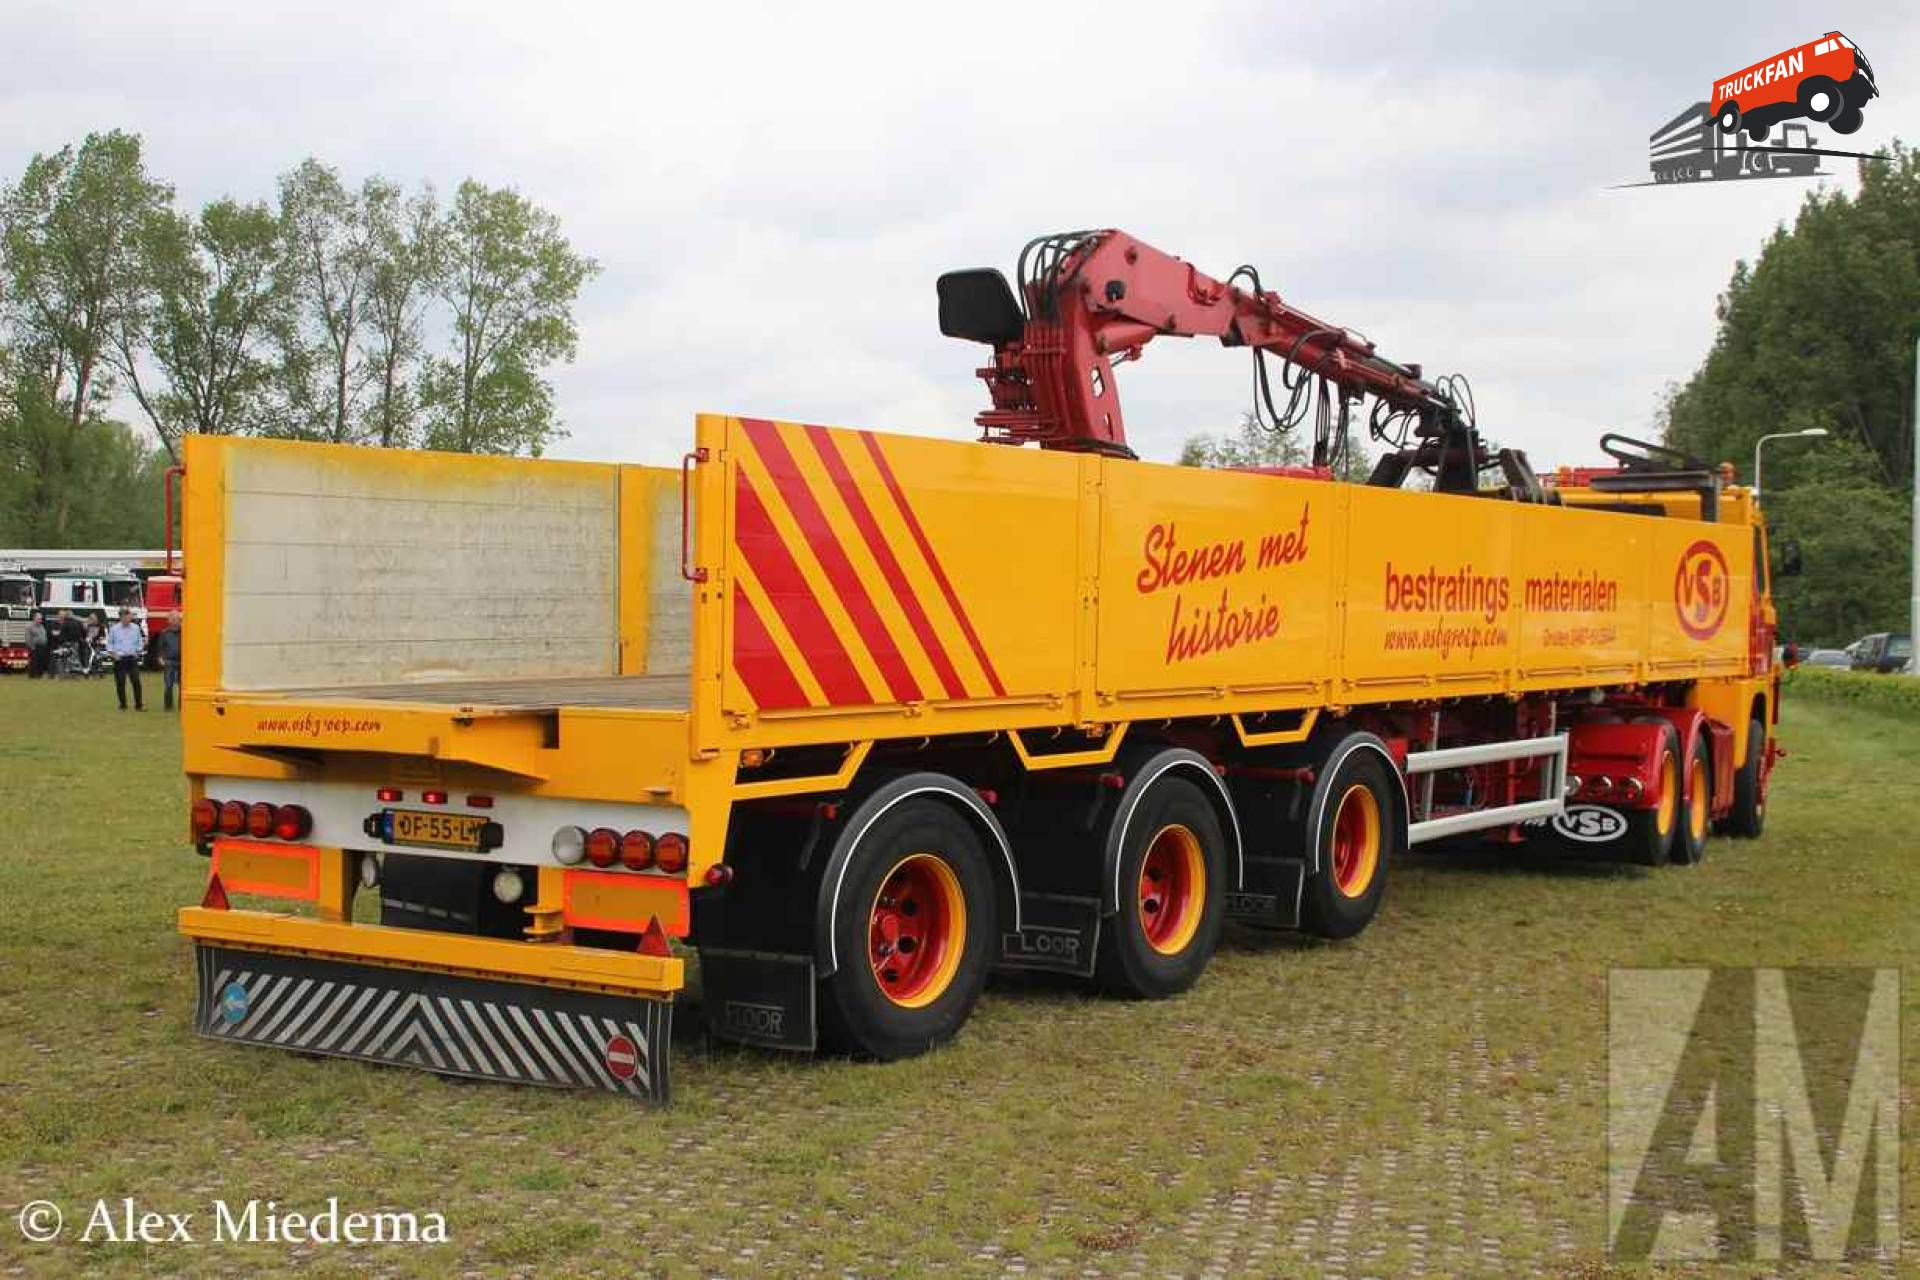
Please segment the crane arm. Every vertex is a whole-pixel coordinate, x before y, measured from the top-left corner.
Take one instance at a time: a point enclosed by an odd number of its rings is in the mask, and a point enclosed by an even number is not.
[[[940,279],[942,332],[992,344],[994,363],[977,371],[988,386],[993,406],[977,418],[988,440],[1040,443],[1043,447],[1129,454],[1112,366],[1138,357],[1146,344],[1158,336],[1213,336],[1224,344],[1269,353],[1337,387],[1346,400],[1372,395],[1393,410],[1416,414],[1424,422],[1449,422],[1456,410],[1450,397],[1421,377],[1418,366],[1403,366],[1378,355],[1371,341],[1287,304],[1277,293],[1261,288],[1256,274],[1244,267],[1222,282],[1120,230],[1103,230],[1040,238],[1023,250],[1019,270],[1024,307],[997,270],[952,272]],[[1252,287],[1238,286],[1244,274]]]

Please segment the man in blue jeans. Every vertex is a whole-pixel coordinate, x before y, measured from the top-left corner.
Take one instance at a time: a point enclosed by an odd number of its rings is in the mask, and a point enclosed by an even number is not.
[[[162,616],[159,630],[153,638],[153,646],[163,677],[164,709],[171,711],[174,707],[175,692],[179,682],[181,637],[179,629],[172,616]]]
[[[141,657],[144,647],[144,636],[142,628],[134,622],[131,611],[123,609],[117,622],[108,629],[106,642],[108,653],[113,661],[116,692],[121,710],[127,709],[127,683],[131,682],[135,711],[144,711],[143,697],[139,671]]]

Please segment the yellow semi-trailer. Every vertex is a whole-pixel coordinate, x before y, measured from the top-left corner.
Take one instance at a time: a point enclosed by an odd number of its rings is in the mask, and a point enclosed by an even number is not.
[[[1410,845],[1478,832],[1648,863],[1695,861],[1713,824],[1758,828],[1777,697],[1762,527],[1748,492],[1717,480],[1698,493],[1637,470],[1567,476],[1551,505],[721,417],[701,417],[684,472],[206,437],[187,440],[185,738],[197,846],[212,858],[207,901],[179,916],[198,953],[198,1029],[209,1036],[490,1078],[666,1095],[669,1013],[685,974],[675,938],[698,952],[712,1030],[752,1044],[910,1054],[958,1030],[993,964],[1077,972],[1122,995],[1167,996],[1198,978],[1227,914],[1346,937],[1376,913],[1393,859]]]

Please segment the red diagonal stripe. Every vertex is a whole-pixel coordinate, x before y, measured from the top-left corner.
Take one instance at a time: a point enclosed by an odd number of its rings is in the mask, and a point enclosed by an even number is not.
[[[831,704],[842,705],[869,703],[873,700],[827,618],[742,468],[736,467],[736,523],[735,540]]]
[[[1006,691],[936,554],[873,434],[861,432],[860,437],[884,480],[894,501],[926,561],[948,604],[960,625],[995,694],[1004,697]]]
[[[830,434],[824,427],[806,426],[806,432],[914,632],[928,656],[949,698],[965,698],[966,692],[964,684],[867,503]]]
[[[776,425],[766,420],[742,419],[743,427],[832,586],[896,701],[917,701],[921,696],[919,688],[845,551]]]
[[[734,625],[732,662],[736,673],[740,676],[757,707],[767,709],[809,705],[806,694],[782,656],[772,635],[736,580],[733,589]]]

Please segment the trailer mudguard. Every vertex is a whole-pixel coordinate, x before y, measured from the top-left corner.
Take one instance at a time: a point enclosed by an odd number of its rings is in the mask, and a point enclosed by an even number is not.
[[[1197,780],[1203,793],[1214,803],[1228,838],[1232,870],[1228,892],[1238,891],[1245,875],[1242,835],[1229,792],[1208,758],[1187,748],[1144,745],[1124,749],[1117,766],[1126,781],[1107,832],[1101,860],[1101,910],[1104,917],[1119,913],[1121,900],[1119,883],[1122,849],[1135,813],[1149,788],[1165,775],[1176,774]]]

